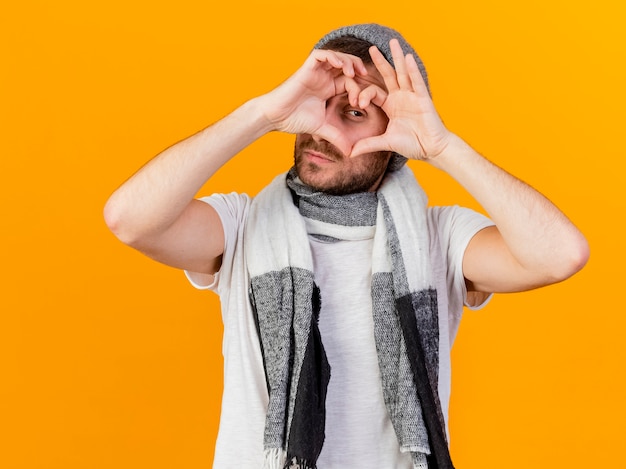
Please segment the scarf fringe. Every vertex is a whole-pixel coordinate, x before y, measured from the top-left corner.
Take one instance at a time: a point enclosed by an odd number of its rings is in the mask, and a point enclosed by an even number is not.
[[[316,465],[310,461],[303,458],[299,458],[294,456],[288,461],[286,463],[283,469],[316,469]]]
[[[280,448],[270,448],[264,450],[264,460],[262,468],[265,469],[316,469],[316,465],[311,465],[310,461],[301,458],[293,457],[290,461],[286,461],[286,451]],[[428,469],[428,464],[426,458],[426,453],[419,451],[416,452],[412,447],[413,465],[413,469]]]
[[[426,453],[419,451],[414,451],[410,454],[412,455],[413,468],[416,469],[428,469],[428,465]]]
[[[280,448],[270,448],[264,450],[264,458],[263,469],[316,469],[316,465],[307,459],[296,457],[291,457],[291,459],[287,461],[286,451]],[[421,467],[416,469],[422,469]],[[427,469],[427,467],[423,468]]]
[[[279,448],[269,448],[264,450],[264,460],[262,468],[265,469],[283,469],[284,464],[286,457],[286,453],[283,449]]]

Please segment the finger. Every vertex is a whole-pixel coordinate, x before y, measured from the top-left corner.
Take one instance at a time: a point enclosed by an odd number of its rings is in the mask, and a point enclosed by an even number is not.
[[[320,50],[315,50],[310,54],[315,61],[315,65],[321,65],[328,69],[332,68],[341,69],[343,66],[343,62],[337,54],[332,51]]]
[[[353,61],[348,59],[343,58],[342,61],[343,64],[342,69],[343,74],[348,77],[354,77],[355,75],[355,65]]]
[[[361,89],[359,85],[354,78],[345,76],[346,75],[341,74],[334,79],[334,88],[335,88],[333,96],[341,95],[341,94],[345,93],[348,95],[348,99],[351,106],[358,106],[358,100]]]
[[[352,147],[348,140],[345,136],[343,132],[331,125],[325,124],[318,129],[313,135],[315,135],[325,140],[334,146],[341,151],[343,155],[351,155]]]
[[[400,45],[398,40],[394,38],[389,43],[395,67],[395,71],[398,83],[400,88],[405,90],[408,89],[412,89],[412,85],[410,77],[407,71],[407,66],[406,66],[404,53]]]
[[[370,137],[357,141],[354,145],[350,154],[349,153],[350,158],[356,157],[364,154],[382,151],[390,151],[391,149],[385,137],[385,133],[384,135]]]
[[[358,57],[353,55],[340,52],[335,52],[341,60],[346,63],[350,63],[351,69],[357,74],[361,76],[365,76],[368,74],[368,70],[362,60]]]
[[[358,102],[355,104],[362,109],[364,109],[371,104],[375,105],[382,108],[388,96],[388,93],[378,86],[374,85],[370,85],[359,92],[358,97]]]
[[[409,75],[411,80],[412,88],[418,95],[423,96],[430,96],[423,77],[415,58],[412,54],[407,54],[405,61],[407,69]]]
[[[346,81],[352,79],[342,74],[340,74],[333,78],[334,89],[334,93],[333,96],[335,96],[343,93],[346,92]]]
[[[348,95],[348,99],[351,106],[359,106],[359,98],[361,91],[359,84],[352,78],[344,77],[343,82],[343,87],[345,91]]]
[[[341,69],[342,73],[353,78],[356,75],[365,76],[369,73],[362,60],[358,57],[349,54],[327,50],[315,50],[312,54],[319,63],[326,65],[328,70],[332,68],[337,69]]]
[[[381,75],[388,91],[391,92],[399,89],[395,70],[376,46],[372,46],[369,50],[374,65]]]

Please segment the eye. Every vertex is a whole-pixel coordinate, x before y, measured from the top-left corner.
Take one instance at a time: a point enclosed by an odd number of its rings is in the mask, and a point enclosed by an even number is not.
[[[347,108],[344,112],[347,116],[353,119],[362,119],[366,117],[366,113],[363,111],[359,109],[351,108]]]

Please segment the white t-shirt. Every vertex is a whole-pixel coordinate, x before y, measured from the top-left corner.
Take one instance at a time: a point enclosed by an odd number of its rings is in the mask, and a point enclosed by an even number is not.
[[[412,468],[410,455],[400,453],[399,446],[384,403],[374,341],[371,299],[371,252],[373,240],[325,242],[310,238],[316,282],[320,288],[322,300],[319,323],[322,339],[331,369],[331,374],[326,403],[326,437],[318,463],[318,469],[337,469],[347,467],[379,469],[383,467]],[[263,434],[268,398],[262,359],[255,322],[248,300],[248,276],[245,264],[244,230],[251,200],[246,194],[215,194],[203,199],[217,211],[224,227],[225,245],[221,268],[211,285],[192,284],[198,288],[213,290],[220,296],[224,326],[223,352],[224,356],[224,387],[220,425],[213,468],[259,469],[263,460]],[[447,271],[435,270],[434,278],[438,294],[440,337],[439,394],[444,415],[447,422],[450,388],[450,349],[461,318],[466,295],[462,266],[463,253],[472,235],[493,223],[476,212],[458,207],[434,207],[428,209],[428,224],[431,242],[431,256],[443,256],[443,262],[433,262],[434,266],[447,265]],[[472,308],[482,307],[486,302]]]

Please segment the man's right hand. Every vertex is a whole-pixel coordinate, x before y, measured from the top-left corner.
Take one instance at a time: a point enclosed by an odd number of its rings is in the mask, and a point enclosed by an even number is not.
[[[314,50],[303,64],[293,75],[277,88],[259,98],[263,103],[262,107],[265,111],[265,116],[275,130],[295,134],[307,133],[317,135],[333,144],[346,154],[350,153],[351,148],[339,131],[325,122],[326,101],[336,95],[347,93],[351,101],[356,101],[361,90],[354,79],[355,76],[365,76],[369,73],[360,58],[348,54],[327,50]]]
[[[281,85],[269,93],[249,101],[216,123],[161,152],[123,184],[109,199],[105,208],[106,223],[120,240],[154,259],[166,264],[200,274],[213,275],[220,267],[224,244],[223,230],[219,216],[210,205],[194,200],[194,196],[206,181],[225,163],[244,148],[269,131],[278,130],[290,133],[309,133],[318,135],[334,144],[347,155],[351,149],[337,130],[325,124],[326,101],[337,94],[348,93],[353,103],[357,101],[360,90],[354,78],[367,75],[367,70],[360,59],[346,54],[316,49],[307,59],[300,69]]]

